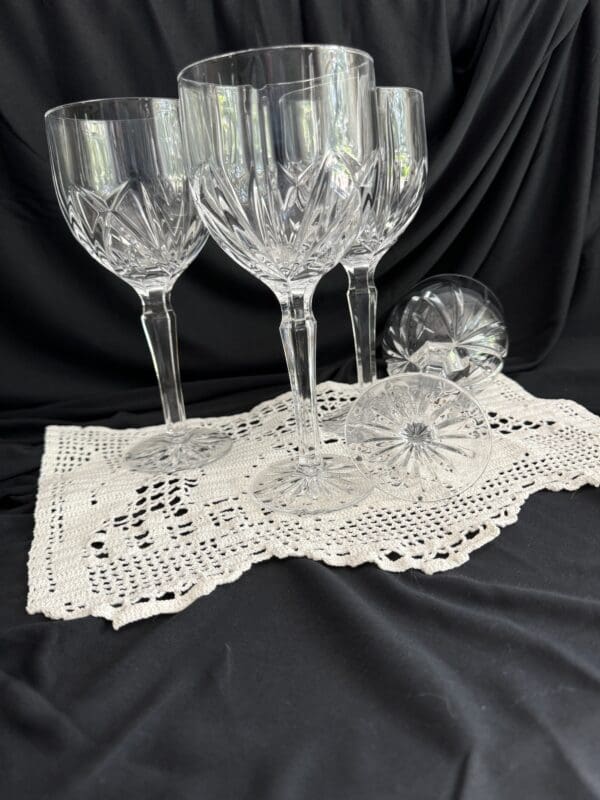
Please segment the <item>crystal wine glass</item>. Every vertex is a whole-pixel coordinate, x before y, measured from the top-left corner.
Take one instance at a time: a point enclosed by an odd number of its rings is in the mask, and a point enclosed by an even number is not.
[[[177,352],[176,321],[169,296],[176,280],[202,249],[208,235],[194,204],[184,167],[177,99],[137,98],[90,100],[50,109],[45,116],[54,186],[62,212],[74,237],[98,262],[129,284],[138,294],[142,303],[142,322],[157,376],[166,426],[166,432],[139,440],[124,457],[131,470],[152,473],[170,472],[199,467],[224,455],[231,446],[231,440],[219,432],[186,423]]]
[[[341,260],[348,277],[347,297],[353,329],[358,383],[360,391],[376,379],[376,316],[377,294],[374,277],[377,265],[410,223],[419,209],[423,197],[427,173],[427,148],[422,94],[418,89],[402,87],[378,87],[376,91],[379,139],[379,156],[372,191],[364,191],[361,230],[354,244]],[[322,420],[324,429],[337,435],[343,435],[345,420],[350,403]]]
[[[337,263],[350,246],[360,227],[360,188],[374,168],[376,158],[373,63],[371,57],[361,51],[335,46],[296,45],[238,52],[207,59],[185,68],[179,77],[183,131],[192,189],[210,234],[231,257],[270,288],[281,304],[282,318],[280,330],[290,377],[298,438],[298,453],[258,474],[252,491],[264,509],[300,514],[328,512],[354,504],[369,492],[369,486],[347,456],[323,455],[318,428],[315,391],[315,348],[316,324],[312,311],[312,297],[319,279]]]
[[[471,277],[457,274],[445,274],[431,277],[418,284],[412,291],[393,311],[387,324],[383,340],[383,349],[389,374],[400,374],[412,372],[425,372],[438,375],[459,383],[464,388],[473,393],[479,392],[501,371],[508,351],[508,337],[502,306],[495,294],[481,282]]]

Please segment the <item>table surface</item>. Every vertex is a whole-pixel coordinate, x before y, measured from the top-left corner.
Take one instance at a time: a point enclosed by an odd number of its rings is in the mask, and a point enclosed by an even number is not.
[[[0,540],[0,783],[3,800],[38,798],[233,798],[240,800],[405,798],[567,798],[575,800],[600,796],[600,704],[600,549],[598,545],[600,490],[587,487],[573,493],[541,493],[528,500],[518,521],[459,568],[429,577],[415,571],[391,575],[372,566],[338,570],[302,558],[264,563],[177,614],[136,623],[116,633],[103,619],[55,622],[25,613],[26,569],[43,421],[57,421],[48,409],[0,418],[2,436]],[[594,347],[574,339],[561,343],[541,368],[514,377],[538,395],[570,397],[600,410],[599,373],[588,368]]]

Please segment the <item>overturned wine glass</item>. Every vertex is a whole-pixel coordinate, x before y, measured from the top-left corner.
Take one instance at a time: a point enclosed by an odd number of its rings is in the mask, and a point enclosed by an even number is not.
[[[130,470],[153,474],[198,468],[222,456],[231,448],[232,441],[222,433],[186,421],[178,360],[176,322],[170,299],[173,284],[201,250],[208,235],[194,205],[184,167],[177,99],[134,97],[85,101],[65,105],[49,110],[45,117],[54,186],[62,213],[74,237],[94,259],[134,288],[142,302],[142,323],[157,376],[165,423],[165,433],[141,438],[124,456]]]
[[[377,291],[374,279],[376,266],[412,221],[420,206],[424,192],[428,166],[423,97],[418,89],[404,87],[377,87],[376,92],[378,131],[378,160],[373,182],[364,186],[360,231],[353,245],[343,258],[342,264],[348,275],[347,298],[352,324],[359,392],[376,379],[376,321]],[[338,436],[343,435],[346,416],[350,408],[349,404],[322,418],[323,430]]]
[[[315,391],[316,322],[312,312],[312,297],[319,279],[337,264],[358,233],[361,222],[360,184],[369,180],[376,161],[375,121],[373,108],[374,72],[371,56],[361,51],[330,45],[293,45],[225,54],[188,66],[178,76],[188,167],[195,199],[211,235],[230,257],[273,290],[282,308],[280,331],[289,372],[298,438],[297,454],[291,451],[284,461],[275,462],[255,477],[253,495],[265,510],[301,514],[320,514],[353,505],[370,491],[370,486],[346,455],[323,455],[318,425]]]
[[[383,340],[383,350],[389,375],[422,372],[437,375],[458,383],[469,392],[476,394],[486,387],[502,369],[508,350],[508,336],[502,307],[496,295],[484,284],[471,277],[455,274],[443,274],[423,280],[394,309],[387,324]]]

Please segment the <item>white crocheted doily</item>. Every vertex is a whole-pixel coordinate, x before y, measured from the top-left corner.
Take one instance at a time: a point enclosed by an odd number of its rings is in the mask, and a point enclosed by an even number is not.
[[[396,573],[413,567],[429,574],[458,566],[468,560],[469,553],[499,535],[501,528],[515,521],[527,497],[540,489],[575,489],[587,483],[600,486],[600,419],[572,401],[536,399],[503,375],[478,398],[490,416],[494,437],[492,458],[484,477],[466,493],[440,505],[406,505],[376,490],[358,506],[319,517],[297,517],[263,513],[248,491],[255,470],[294,451],[295,434],[289,393],[263,403],[247,413],[195,422],[220,428],[234,438],[234,446],[226,457],[202,470],[147,479],[123,467],[123,452],[151,429],[115,430],[102,427],[51,426],[47,429],[35,515],[34,539],[30,550],[28,612],[64,619],[93,615],[111,619],[115,628],[152,615],[181,610],[219,585],[233,581],[254,564],[273,557],[305,556],[336,566],[355,566],[369,561]],[[354,386],[330,382],[318,386],[321,413],[333,411],[357,395]],[[325,451],[343,453],[343,443],[327,439]]]

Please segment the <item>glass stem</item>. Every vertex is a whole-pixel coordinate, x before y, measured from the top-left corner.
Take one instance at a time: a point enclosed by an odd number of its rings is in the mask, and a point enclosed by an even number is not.
[[[321,445],[319,432],[316,399],[316,323],[312,310],[312,295],[314,290],[311,286],[309,290],[298,292],[291,290],[286,299],[280,298],[282,314],[280,329],[290,379],[297,430],[300,466],[308,468],[318,468],[322,463]]]
[[[143,312],[141,318],[158,381],[159,389],[167,432],[173,435],[177,424],[185,421],[185,409],[181,384],[178,356],[176,318],[171,305],[170,292],[159,290],[141,294]]]
[[[375,354],[376,348],[376,321],[377,291],[374,280],[375,265],[357,266],[347,270],[349,283],[347,293],[347,299],[351,317],[355,349],[358,385],[362,388],[376,380],[377,375]]]

